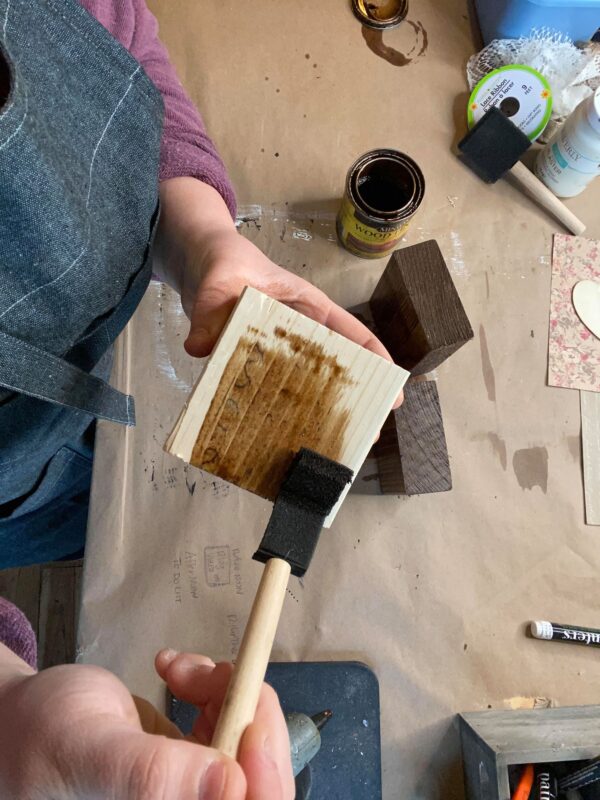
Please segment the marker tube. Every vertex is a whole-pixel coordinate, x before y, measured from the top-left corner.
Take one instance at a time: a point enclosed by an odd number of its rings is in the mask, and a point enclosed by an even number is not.
[[[600,780],[600,759],[596,759],[578,770],[560,779],[559,786],[562,793],[573,789],[578,789]]]
[[[578,627],[545,621],[532,621],[530,628],[532,636],[539,639],[564,641],[586,645],[600,647],[600,630],[583,627]]]

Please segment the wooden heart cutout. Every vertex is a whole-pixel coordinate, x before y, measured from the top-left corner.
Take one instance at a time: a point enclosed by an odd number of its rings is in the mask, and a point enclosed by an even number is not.
[[[584,280],[577,283],[573,289],[572,300],[577,314],[585,326],[598,338],[600,338],[600,283],[592,280]]]

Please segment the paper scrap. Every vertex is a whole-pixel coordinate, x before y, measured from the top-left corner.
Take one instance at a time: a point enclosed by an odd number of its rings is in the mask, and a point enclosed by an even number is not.
[[[550,708],[555,707],[555,704],[552,698],[537,696],[533,697],[518,696],[506,699],[503,702],[504,707],[511,710],[527,709]]]

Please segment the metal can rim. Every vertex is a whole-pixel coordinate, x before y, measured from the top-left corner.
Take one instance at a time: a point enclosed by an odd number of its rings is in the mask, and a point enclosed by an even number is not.
[[[346,180],[346,191],[353,204],[365,214],[373,219],[382,223],[391,222],[399,222],[412,216],[419,207],[423,199],[425,188],[425,180],[421,169],[411,157],[400,151],[388,148],[382,148],[369,151],[358,158],[349,169]],[[358,196],[355,187],[355,182],[359,172],[371,161],[379,158],[386,158],[401,163],[413,177],[414,185],[414,191],[407,203],[400,209],[388,213],[373,209]]]
[[[367,13],[364,0],[352,0],[352,5],[353,13],[361,23],[365,26],[375,30],[384,30],[393,28],[399,26],[406,17],[408,10],[408,0],[399,0],[399,9],[394,15],[386,19],[380,20],[372,17]]]

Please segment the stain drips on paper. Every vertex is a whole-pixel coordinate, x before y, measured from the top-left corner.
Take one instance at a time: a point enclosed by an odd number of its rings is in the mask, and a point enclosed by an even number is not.
[[[581,442],[581,438],[578,434],[573,436],[567,436],[566,439],[568,449],[570,454],[574,461],[580,463],[582,455]]]
[[[339,460],[349,419],[349,410],[336,407],[344,386],[352,384],[347,368],[339,365],[335,356],[328,355],[321,345],[279,327],[274,332],[281,345],[269,349],[249,327],[247,335],[241,338],[224,371],[193,448],[190,463],[273,501],[295,452],[302,447],[313,449],[335,461]]]
[[[500,461],[503,470],[507,470],[507,449],[505,441],[495,432],[488,433],[488,437],[493,449]]]
[[[384,31],[370,28],[364,25],[362,27],[362,35],[369,49],[377,55],[387,61],[394,66],[401,67],[405,66],[411,63],[426,52],[428,45],[428,37],[427,32],[423,25],[420,21],[414,22],[410,20],[405,20],[403,24],[411,27],[414,32],[415,38],[415,42],[408,52],[404,53],[384,43],[383,39]]]
[[[482,323],[479,327],[479,335],[483,377],[489,401],[495,402],[496,398],[495,375],[490,356],[487,342],[486,331]]]
[[[548,473],[548,453],[546,447],[531,447],[518,450],[514,453],[513,460],[513,469],[518,482],[521,488],[525,490],[532,490],[534,486],[539,486],[545,495],[547,491]]]

